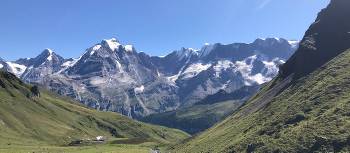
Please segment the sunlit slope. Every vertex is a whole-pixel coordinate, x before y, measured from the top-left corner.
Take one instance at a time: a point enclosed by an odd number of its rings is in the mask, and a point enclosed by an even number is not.
[[[146,142],[148,141],[152,142],[165,143],[175,142],[188,137],[188,135],[182,131],[141,123],[115,113],[109,112],[101,112],[84,107],[69,99],[48,92],[42,91],[40,97],[33,96],[30,90],[31,86],[24,84],[12,74],[5,72],[0,72],[0,145],[19,145],[17,144],[32,145],[42,144],[51,145],[68,145],[72,140],[91,139],[101,135],[110,138],[135,138]]]

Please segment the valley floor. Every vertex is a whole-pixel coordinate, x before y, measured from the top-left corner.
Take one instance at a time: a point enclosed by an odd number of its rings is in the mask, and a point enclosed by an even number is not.
[[[64,146],[42,145],[38,144],[28,145],[22,145],[14,144],[0,145],[0,153],[149,153],[158,149],[162,149],[166,147],[166,145],[155,142],[139,142],[135,139],[114,139],[104,143],[96,144],[89,144],[74,146]]]
[[[148,153],[151,151],[151,147],[147,146],[139,145],[125,145],[108,144],[104,145],[86,146],[67,147],[47,146],[0,146],[0,153]]]

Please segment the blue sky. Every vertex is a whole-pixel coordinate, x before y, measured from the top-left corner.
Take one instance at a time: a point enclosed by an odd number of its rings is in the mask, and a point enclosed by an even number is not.
[[[103,39],[115,37],[125,44],[133,44],[138,51],[143,51],[152,55],[164,55],[174,50],[184,47],[199,48],[205,43],[215,43],[250,42],[257,38],[274,37],[281,37],[289,39],[301,39],[305,31],[314,20],[318,12],[328,4],[330,0],[0,0],[0,57],[8,60],[12,60],[22,57],[33,57],[40,53],[44,48],[50,48],[64,57],[78,57],[89,47],[99,42]]]

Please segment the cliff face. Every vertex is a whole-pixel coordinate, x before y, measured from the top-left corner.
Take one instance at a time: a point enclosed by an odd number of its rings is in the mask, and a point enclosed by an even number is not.
[[[349,48],[350,44],[350,19],[349,21],[350,11],[349,7],[350,5],[350,1],[346,0],[332,0],[328,7],[320,12],[315,22],[310,26],[300,44],[299,48],[293,56],[283,65],[281,73],[282,77],[286,77],[294,73],[296,78],[302,77],[308,74],[321,66],[330,60],[344,51]]]

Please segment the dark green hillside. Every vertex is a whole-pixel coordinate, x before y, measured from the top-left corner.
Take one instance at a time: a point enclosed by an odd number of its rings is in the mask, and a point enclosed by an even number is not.
[[[7,147],[23,145],[66,145],[75,140],[88,139],[93,139],[97,136],[104,136],[110,139],[122,138],[125,139],[137,139],[146,142],[153,142],[165,144],[175,142],[188,137],[188,135],[182,131],[146,124],[132,120],[119,114],[108,112],[101,112],[84,107],[67,98],[60,97],[54,94],[41,90],[39,97],[32,93],[37,91],[32,87],[22,82],[13,75],[6,72],[0,71],[0,149],[2,145]]]

